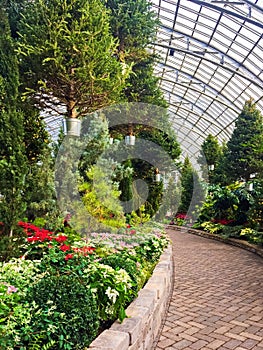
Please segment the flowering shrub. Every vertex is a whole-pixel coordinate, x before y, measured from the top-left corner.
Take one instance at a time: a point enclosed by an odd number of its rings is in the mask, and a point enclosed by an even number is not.
[[[91,264],[83,271],[89,280],[92,291],[97,301],[99,317],[102,321],[114,320],[118,318],[121,322],[126,317],[125,310],[125,306],[134,299],[136,295],[132,289],[132,280],[128,273],[123,268],[115,269],[110,266],[96,262]]]
[[[24,243],[21,247],[23,253],[20,258],[6,262],[0,263],[0,332],[1,346],[7,350],[17,348],[21,350],[32,350],[38,348],[57,350],[58,349],[83,349],[98,335],[98,329],[118,318],[121,322],[126,317],[125,310],[128,305],[137,295],[138,290],[143,286],[152,271],[162,252],[169,242],[165,234],[158,228],[154,228],[150,225],[140,228],[128,227],[118,234],[100,233],[94,233],[84,239],[71,230],[63,232],[53,232],[29,223],[20,222],[19,226],[24,230]]]
[[[176,214],[175,218],[169,222],[170,225],[185,226],[192,226],[192,218],[188,215],[185,213],[180,213]]]
[[[243,238],[247,239],[250,242],[263,245],[263,232],[261,232],[251,228],[242,228],[240,232],[240,237]]]

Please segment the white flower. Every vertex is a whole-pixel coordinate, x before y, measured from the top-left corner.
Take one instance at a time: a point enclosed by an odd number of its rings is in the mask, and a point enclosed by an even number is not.
[[[123,283],[127,284],[127,283],[131,282],[131,279],[129,275],[124,269],[120,269],[115,276],[115,279],[116,283]]]
[[[106,294],[111,301],[112,299],[113,304],[115,304],[117,296],[119,296],[119,295],[118,291],[115,290],[110,287],[108,287],[105,293],[106,293]]]

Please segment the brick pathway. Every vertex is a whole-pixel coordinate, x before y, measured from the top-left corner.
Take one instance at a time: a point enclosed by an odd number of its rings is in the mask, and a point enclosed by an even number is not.
[[[168,230],[173,242],[175,271],[174,289],[168,311],[160,337],[155,350],[172,350],[176,349],[203,350],[213,350],[217,349],[224,350],[246,350],[250,349],[257,350],[263,350],[263,259],[256,255],[245,250],[216,241],[178,231]]]

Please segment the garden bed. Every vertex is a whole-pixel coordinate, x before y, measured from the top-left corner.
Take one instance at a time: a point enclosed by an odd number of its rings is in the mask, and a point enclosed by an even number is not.
[[[94,350],[148,350],[152,348],[154,343],[158,337],[170,298],[173,284],[173,272],[172,249],[170,245],[162,255],[159,262],[156,266],[152,275],[144,287],[139,293],[138,297],[130,304],[126,310],[127,317],[123,322],[115,321],[111,327],[100,334],[91,344],[88,348]]]
[[[150,344],[156,336],[162,318],[170,288],[171,256],[168,249],[170,241],[162,226],[158,228],[154,225],[145,225],[137,230],[130,227],[118,233],[91,233],[89,238],[82,238],[75,232],[70,229],[65,232],[52,232],[29,223],[20,222],[19,227],[23,228],[24,242],[21,246],[21,255],[0,263],[0,338],[4,349],[32,350],[38,348],[53,350],[61,349],[68,350],[82,350],[88,347],[95,339],[104,337],[104,330],[124,333],[129,346],[139,342]],[[135,322],[134,326],[145,330],[139,334],[139,340],[134,338],[134,332],[124,332],[125,327],[131,327],[131,322]],[[120,350],[126,349],[121,342]],[[113,349],[119,349],[114,344]],[[138,314],[133,314],[137,310]],[[109,350],[108,343],[106,349]]]

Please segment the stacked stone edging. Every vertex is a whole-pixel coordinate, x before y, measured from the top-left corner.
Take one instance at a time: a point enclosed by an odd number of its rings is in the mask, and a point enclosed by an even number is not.
[[[90,344],[89,349],[96,350],[148,350],[152,349],[154,343],[158,337],[170,298],[173,282],[173,269],[172,246],[170,245],[162,254],[159,262],[156,266],[152,275],[142,290],[138,293],[138,297],[130,304],[126,310],[127,317],[123,322],[115,321],[113,325],[109,329],[104,331]]]
[[[210,233],[195,229],[188,228],[183,226],[169,225],[166,227],[170,229],[185,231],[187,233],[189,233],[201,236],[207,238],[212,239],[235,246],[247,250],[256,254],[263,258],[263,248],[260,247],[252,244],[248,242],[232,238],[226,238],[219,235]]]

